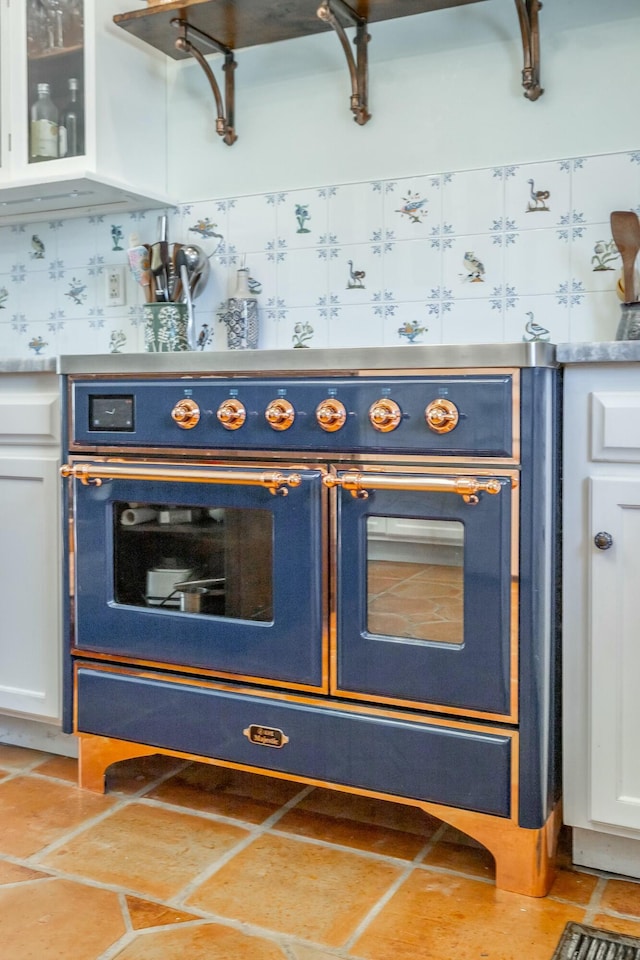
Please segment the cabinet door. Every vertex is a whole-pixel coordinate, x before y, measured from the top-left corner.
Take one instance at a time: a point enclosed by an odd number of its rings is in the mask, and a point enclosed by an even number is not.
[[[0,553],[0,581],[2,593],[2,615],[0,619],[0,710],[50,719],[59,718],[60,624],[60,573],[58,489],[59,460],[51,458],[4,458],[0,459],[0,529],[2,533],[2,549]]]
[[[638,690],[640,668],[640,478],[591,477],[590,532],[587,548],[591,551],[590,576],[590,639],[591,643],[590,674],[591,718],[590,736],[591,820],[640,830],[640,749],[638,745],[638,731],[640,727],[640,696]],[[613,542],[608,549],[597,549],[592,538],[599,532],[610,533]]]

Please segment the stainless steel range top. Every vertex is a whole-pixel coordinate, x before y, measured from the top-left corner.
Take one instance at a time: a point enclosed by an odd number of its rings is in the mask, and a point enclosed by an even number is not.
[[[133,375],[191,374],[281,371],[334,371],[458,369],[510,367],[520,368],[556,366],[556,347],[552,344],[540,342],[519,343],[444,345],[405,347],[371,347],[327,350],[307,349],[207,352],[192,352],[86,355],[62,355],[58,361],[58,373],[90,375],[112,374]]]

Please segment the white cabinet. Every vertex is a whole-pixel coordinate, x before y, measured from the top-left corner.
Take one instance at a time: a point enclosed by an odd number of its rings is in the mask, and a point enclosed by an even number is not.
[[[640,750],[638,736],[640,727],[640,465],[636,477],[599,476],[590,478],[590,530],[611,537],[598,540],[603,548],[592,550],[590,568],[591,673],[590,684],[591,733],[590,740],[591,775],[590,780],[591,803],[590,816],[592,820],[631,828],[640,831]]]
[[[565,432],[563,500],[564,520],[563,550],[564,818],[573,828],[574,861],[581,864],[640,877],[640,695],[640,363],[570,364],[565,369]]]
[[[57,721],[60,717],[61,617],[61,580],[59,452],[59,400],[56,375],[50,374],[1,374],[0,379],[0,529],[2,533],[2,549],[0,553],[0,585],[2,600],[2,616],[0,620],[0,712],[18,716]]]
[[[0,7],[0,224],[87,212],[133,210],[167,205],[167,159],[166,62],[162,55],[114,27],[112,16],[126,8],[128,0],[51,0],[43,6],[40,0],[4,0]],[[31,109],[38,95],[38,85],[48,84],[55,105],[61,114],[69,95],[69,79],[77,80],[79,124],[82,129],[77,155],[70,155],[66,139],[51,126],[52,134],[45,158],[35,156]]]

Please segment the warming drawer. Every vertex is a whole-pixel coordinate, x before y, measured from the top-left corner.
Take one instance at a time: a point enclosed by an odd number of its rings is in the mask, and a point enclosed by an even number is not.
[[[327,706],[283,700],[164,677],[81,666],[77,670],[77,732],[135,742],[238,764],[255,769],[263,768],[309,779],[387,793],[392,785],[394,794],[505,817],[510,817],[513,734],[451,723],[421,722],[364,712],[349,712],[338,704]]]

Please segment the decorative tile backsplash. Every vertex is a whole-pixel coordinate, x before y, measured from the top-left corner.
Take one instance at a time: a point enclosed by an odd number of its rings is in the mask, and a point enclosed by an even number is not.
[[[259,308],[261,349],[548,340],[555,342],[613,340],[620,315],[616,287],[622,265],[611,235],[609,216],[612,209],[640,209],[640,151],[333,186],[188,203],[169,213],[169,242],[197,243],[211,259],[210,282],[196,301],[195,315],[201,349],[226,349],[226,328],[221,318],[226,300],[234,293],[236,270],[246,262]],[[0,228],[0,355],[7,357],[48,356],[65,353],[135,352],[144,350],[143,293],[127,270],[126,305],[112,307],[107,300],[108,269],[127,265],[126,248],[133,233],[144,243],[156,241],[159,210],[145,213],[52,220]]]

